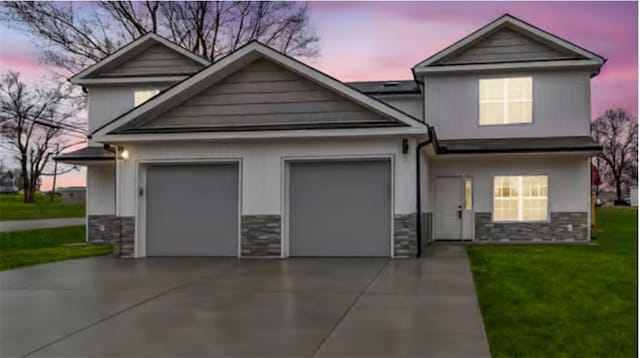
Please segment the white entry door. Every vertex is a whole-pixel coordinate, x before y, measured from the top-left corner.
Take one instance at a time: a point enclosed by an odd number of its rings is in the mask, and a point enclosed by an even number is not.
[[[435,207],[434,240],[462,240],[463,204],[462,177],[438,177],[435,181]]]

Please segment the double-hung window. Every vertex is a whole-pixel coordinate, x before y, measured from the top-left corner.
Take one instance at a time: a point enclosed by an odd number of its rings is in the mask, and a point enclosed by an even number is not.
[[[149,90],[138,90],[134,92],[134,106],[136,107],[147,101],[159,93],[159,89],[153,89]]]
[[[479,79],[479,125],[502,125],[507,124],[532,123],[532,77],[511,77],[507,78]]]
[[[493,222],[511,222],[544,221],[548,220],[548,177],[544,175],[538,175],[534,176],[494,176]]]

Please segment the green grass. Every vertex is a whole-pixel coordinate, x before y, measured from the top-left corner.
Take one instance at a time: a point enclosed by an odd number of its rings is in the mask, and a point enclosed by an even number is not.
[[[495,357],[637,357],[637,208],[600,208],[597,213],[598,226],[593,233],[599,245],[585,246],[469,246],[468,251],[492,354]]]
[[[0,232],[0,271],[25,266],[70,259],[109,254],[113,251],[110,245],[66,246],[64,244],[85,243],[85,228],[81,226],[8,232]]]
[[[54,202],[50,202],[49,197],[39,195],[36,203],[30,204],[23,203],[23,195],[0,195],[0,221],[11,220],[36,219],[49,218],[83,217],[85,214],[85,206],[82,204],[62,204],[59,196],[56,196]]]

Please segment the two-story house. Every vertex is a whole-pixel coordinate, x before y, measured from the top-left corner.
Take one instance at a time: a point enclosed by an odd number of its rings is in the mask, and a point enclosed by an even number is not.
[[[365,256],[409,257],[420,254],[424,245],[435,240],[467,240],[483,242],[569,242],[590,240],[590,158],[601,149],[590,137],[590,80],[606,61],[602,57],[507,14],[413,67],[414,81],[398,81],[345,83],[255,41],[212,63],[154,34],[147,34],[70,79],[88,92],[90,142],[87,148],[60,156],[59,160],[87,165],[87,211],[88,241],[113,241],[120,256],[236,256],[240,257]]]

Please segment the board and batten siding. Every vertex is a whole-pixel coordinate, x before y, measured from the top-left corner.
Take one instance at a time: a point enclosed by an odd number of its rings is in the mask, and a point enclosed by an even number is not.
[[[472,64],[523,61],[574,59],[577,56],[565,50],[551,47],[521,34],[511,29],[505,28],[477,42],[466,49],[451,55],[437,62],[437,64],[442,65]]]
[[[137,129],[243,126],[260,126],[345,123],[394,123],[395,121],[381,116],[337,94],[274,63],[264,59],[259,59],[159,116],[138,125]]]
[[[99,78],[110,77],[151,76],[184,75],[191,74],[201,69],[204,66],[192,60],[161,44],[156,44],[149,48],[144,50],[139,54],[125,61],[112,64],[100,71],[94,76]]]
[[[512,73],[478,74],[463,74],[427,76],[425,81],[426,103],[426,121],[435,127],[439,139],[507,138],[514,137],[589,136],[591,112],[590,105],[590,74],[587,70],[537,71]],[[497,125],[479,125],[479,78],[511,77],[512,76],[531,76],[533,80],[533,122],[525,124]]]

